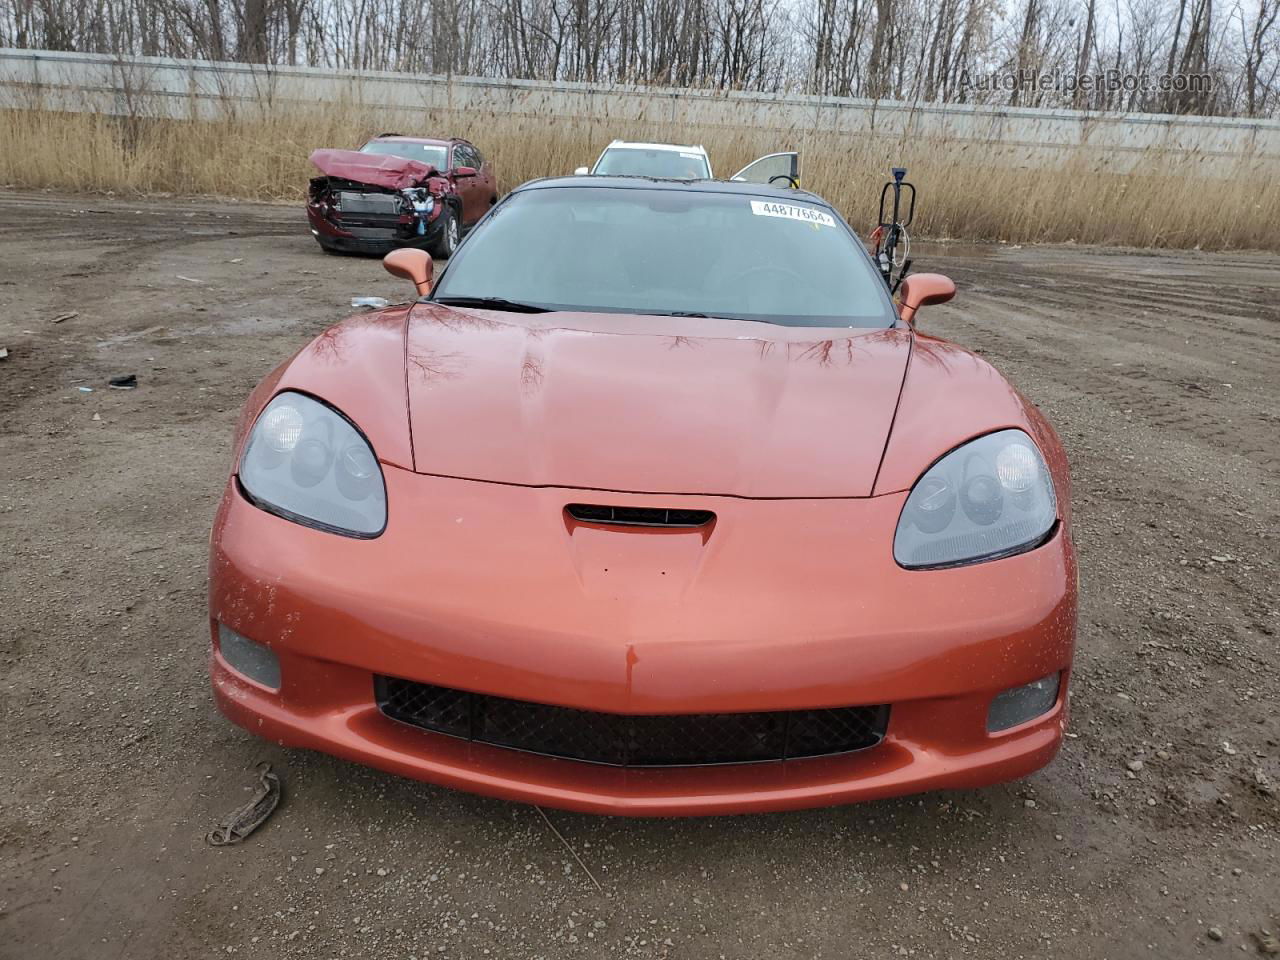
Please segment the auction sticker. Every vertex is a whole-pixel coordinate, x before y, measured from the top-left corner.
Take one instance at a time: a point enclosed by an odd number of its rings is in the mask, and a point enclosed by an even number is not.
[[[759,216],[770,216],[796,220],[813,224],[831,227],[835,227],[835,220],[831,215],[811,207],[766,201],[750,200],[753,214]]]

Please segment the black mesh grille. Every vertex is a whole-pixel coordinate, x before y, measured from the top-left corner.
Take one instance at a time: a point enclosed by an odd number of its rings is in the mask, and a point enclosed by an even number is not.
[[[635,716],[593,712],[477,694],[394,678],[377,677],[374,685],[379,708],[392,719],[456,737],[546,755],[619,766],[671,766],[753,762],[838,754],[873,747],[883,738],[890,709],[885,705],[778,712]]]
[[[714,512],[703,510],[633,507],[581,504],[568,504],[565,509],[575,519],[586,522],[622,525],[685,527],[697,527],[706,525],[715,519]]]
[[[358,215],[346,215],[336,224],[343,230],[360,237],[360,231],[379,230],[387,230],[394,231],[399,229],[401,224],[398,216]]]

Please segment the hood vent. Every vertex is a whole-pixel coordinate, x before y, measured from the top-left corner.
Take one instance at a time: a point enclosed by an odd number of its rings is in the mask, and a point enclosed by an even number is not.
[[[703,510],[613,506],[581,504],[568,504],[565,509],[575,519],[583,522],[613,525],[694,528],[704,526],[714,521],[715,515],[712,511]]]

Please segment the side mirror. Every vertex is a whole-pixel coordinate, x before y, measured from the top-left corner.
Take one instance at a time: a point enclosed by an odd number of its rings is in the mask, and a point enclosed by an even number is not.
[[[414,282],[418,295],[425,296],[431,291],[434,267],[432,257],[423,250],[415,248],[400,248],[388,253],[383,259],[384,268],[391,274]]]
[[[900,292],[900,316],[903,321],[910,324],[919,308],[925,305],[943,303],[952,299],[956,292],[955,283],[949,278],[939,274],[926,273],[910,275],[902,281]]]
[[[452,174],[454,178],[463,178],[474,177],[478,174],[476,168],[467,166],[461,166],[454,168]]]
[[[589,175],[589,167],[582,166],[576,168],[574,172],[575,175]]]

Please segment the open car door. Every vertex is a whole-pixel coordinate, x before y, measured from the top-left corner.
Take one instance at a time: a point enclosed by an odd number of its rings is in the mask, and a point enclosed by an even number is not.
[[[732,181],[757,183],[795,189],[800,187],[799,162],[799,152],[782,152],[766,155],[753,161],[733,176]]]

